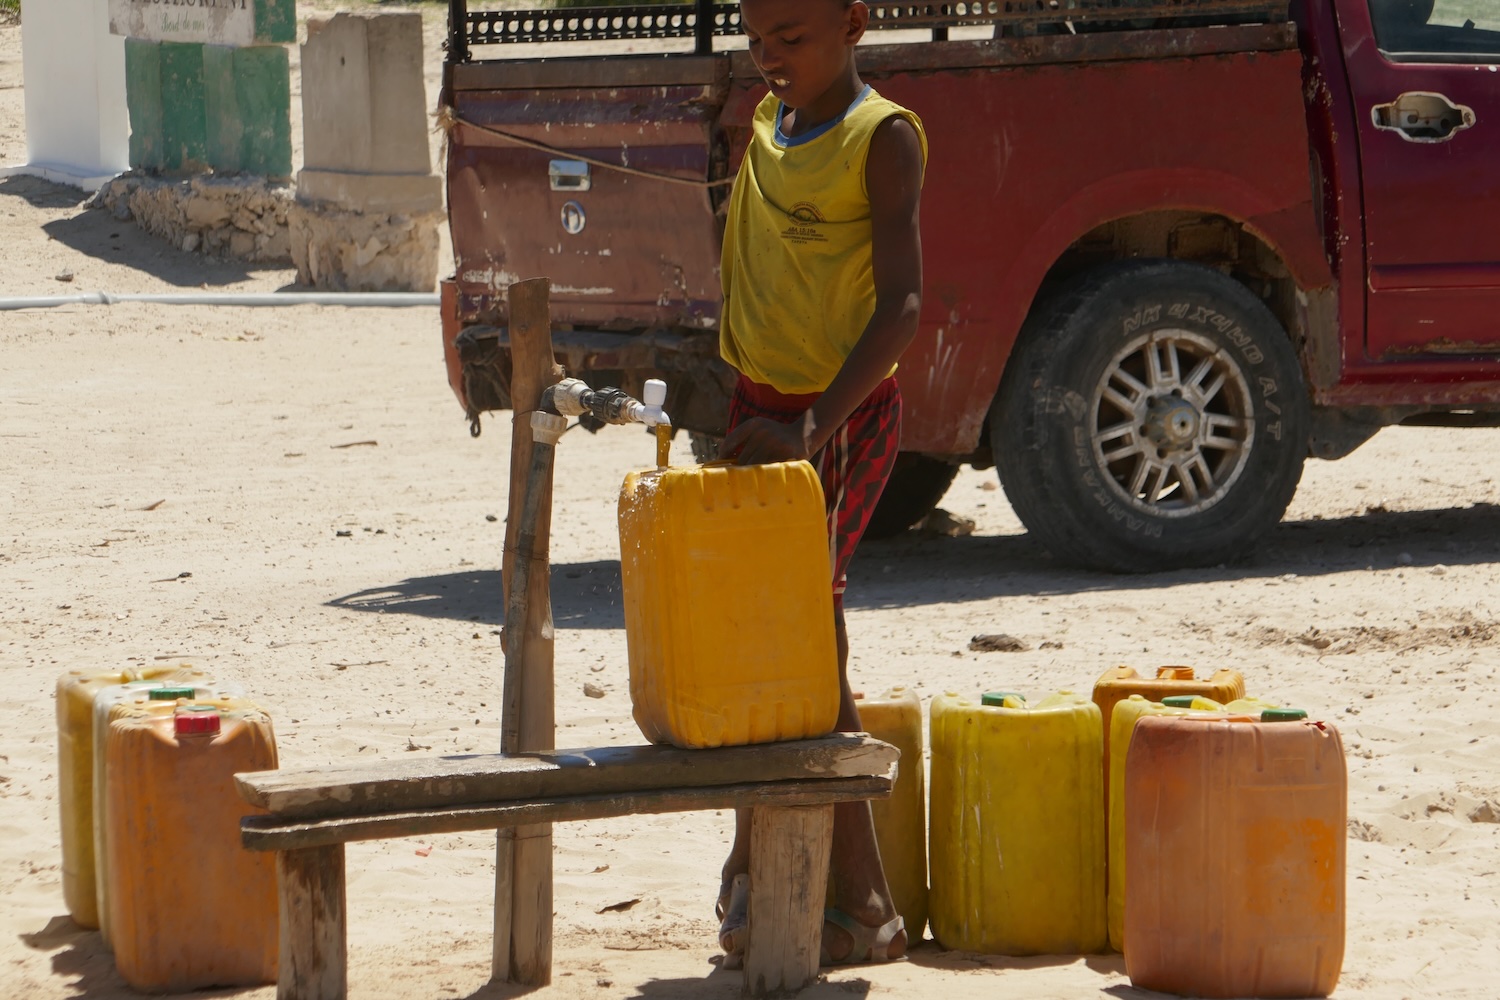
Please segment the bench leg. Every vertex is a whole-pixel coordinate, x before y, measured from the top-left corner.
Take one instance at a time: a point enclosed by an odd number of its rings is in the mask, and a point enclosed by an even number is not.
[[[343,843],[334,845],[278,852],[276,857],[279,894],[279,971],[276,1000],[345,1000],[347,993],[345,854]]]
[[[553,870],[552,825],[532,824],[498,832],[491,981],[538,987],[550,984],[552,960]]]
[[[823,916],[831,847],[834,807],[830,805],[783,807],[757,807],[752,812],[750,852],[750,886],[747,945],[744,964],[745,992],[754,998],[800,989],[817,979]]]

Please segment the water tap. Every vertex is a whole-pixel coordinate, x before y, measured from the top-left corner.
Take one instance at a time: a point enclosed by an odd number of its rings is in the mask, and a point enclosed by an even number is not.
[[[544,390],[540,408],[564,416],[588,417],[602,424],[640,423],[650,428],[662,425],[671,426],[670,418],[663,408],[666,396],[666,383],[659,379],[647,379],[643,392],[644,402],[635,399],[618,388],[610,387],[594,390],[578,378],[566,378]]]

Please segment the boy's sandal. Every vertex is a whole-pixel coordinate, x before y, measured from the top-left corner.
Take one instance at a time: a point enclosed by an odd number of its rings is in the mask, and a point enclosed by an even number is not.
[[[742,873],[733,878],[727,894],[721,896],[716,909],[721,921],[719,932],[720,945],[725,954],[721,967],[725,969],[736,969],[742,967],[744,952],[748,935],[748,910],[749,876]]]
[[[842,929],[850,936],[852,944],[847,955],[837,960],[832,959],[825,947],[820,948],[820,965],[833,965],[863,964],[873,962],[882,963],[894,960],[889,956],[889,947],[896,935],[904,931],[904,920],[899,914],[879,927],[871,927],[861,923],[839,909],[825,908],[824,920]]]

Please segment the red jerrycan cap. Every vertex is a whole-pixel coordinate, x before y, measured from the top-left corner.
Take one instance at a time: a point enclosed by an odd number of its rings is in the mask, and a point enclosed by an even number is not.
[[[191,735],[217,734],[221,727],[221,717],[218,711],[208,706],[190,706],[174,713],[174,731],[177,736]]]

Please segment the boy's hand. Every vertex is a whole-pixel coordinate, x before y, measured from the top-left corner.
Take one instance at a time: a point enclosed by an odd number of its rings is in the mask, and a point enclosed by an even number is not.
[[[734,459],[740,465],[764,464],[810,458],[812,453],[808,439],[811,426],[810,413],[789,424],[762,417],[751,418],[738,425],[726,436],[719,451],[719,459]]]

